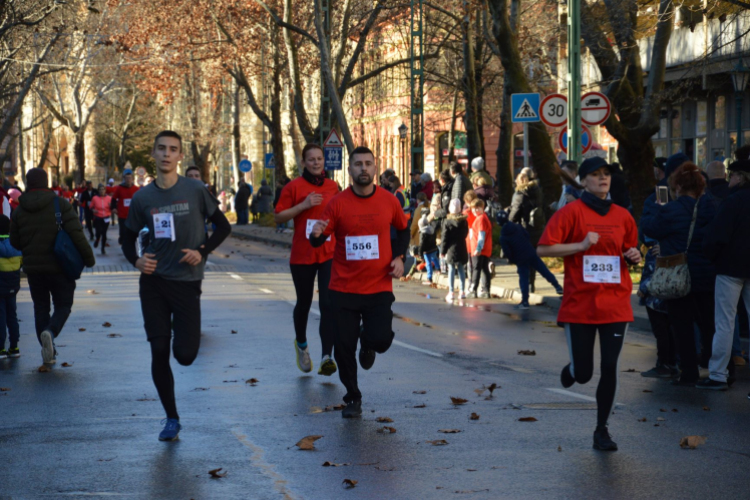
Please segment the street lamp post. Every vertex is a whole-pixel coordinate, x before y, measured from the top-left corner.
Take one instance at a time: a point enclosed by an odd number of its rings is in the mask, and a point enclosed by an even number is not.
[[[400,179],[406,179],[405,173],[406,141],[408,127],[403,123],[398,127],[398,131],[400,139],[401,145],[401,166]]]
[[[750,74],[750,70],[743,63],[742,58],[740,58],[737,64],[731,73],[735,93],[736,111],[736,123],[737,131],[736,150],[742,145],[742,106],[743,94],[746,88]]]

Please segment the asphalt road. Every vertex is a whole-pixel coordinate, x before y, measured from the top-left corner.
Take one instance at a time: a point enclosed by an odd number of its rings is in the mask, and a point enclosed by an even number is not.
[[[303,375],[294,364],[292,314],[294,292],[288,270],[288,250],[233,238],[213,257],[203,288],[202,349],[194,365],[185,368],[173,362],[177,399],[183,429],[176,443],[157,441],[163,411],[150,378],[150,354],[142,326],[136,273],[87,275],[79,281],[74,311],[58,342],[58,363],[50,373],[36,372],[42,360],[32,330],[32,305],[26,288],[19,295],[22,358],[0,361],[0,499],[68,498],[241,499],[590,498],[630,499],[748,498],[750,455],[748,369],[739,370],[739,382],[726,394],[674,387],[663,381],[642,378],[638,372],[651,368],[656,354],[650,334],[629,331],[620,366],[620,388],[609,428],[621,450],[611,454],[591,449],[595,417],[593,401],[598,375],[587,385],[563,390],[559,383],[560,368],[568,362],[564,336],[549,310],[540,306],[519,317],[510,304],[495,300],[474,300],[451,306],[442,301],[445,292],[409,283],[395,283],[396,343],[367,373],[360,372],[364,414],[361,420],[348,421],[325,408],[340,404],[344,391],[337,377],[316,376],[320,347],[317,337],[318,316],[310,315],[309,339],[316,370]],[[680,449],[681,437],[706,436],[706,443],[693,450]],[[294,444],[307,435],[319,435],[314,451],[300,451]],[[125,264],[115,245],[99,265]],[[220,468],[227,476],[211,479],[208,471]],[[462,405],[452,405],[451,396],[468,400]],[[347,478],[358,482],[351,489],[341,483]],[[519,350],[535,350],[534,356],[518,355]],[[485,387],[498,384],[491,397]],[[378,417],[389,417],[393,423],[377,422]],[[379,433],[386,425],[397,431]],[[518,421],[533,416],[536,422]]]

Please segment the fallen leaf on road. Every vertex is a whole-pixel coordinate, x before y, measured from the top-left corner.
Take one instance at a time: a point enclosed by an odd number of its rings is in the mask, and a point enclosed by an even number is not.
[[[477,471],[477,469],[466,469],[466,471],[473,472]]]
[[[205,391],[209,390],[209,388],[199,387],[197,387],[190,391],[190,392],[194,392]]]
[[[391,418],[387,417],[377,417],[376,420],[377,422],[384,423],[390,423],[394,421]]]
[[[323,413],[324,411],[322,408],[313,406],[312,408],[311,406],[311,413],[314,414],[319,413]]]
[[[89,290],[87,290],[87,293],[90,294],[95,295],[100,293],[93,289]]]
[[[65,362],[60,365],[63,367],[72,367],[73,365],[74,364],[70,363]]]
[[[307,436],[301,439],[295,446],[299,447],[300,450],[310,451],[315,449],[314,442],[322,438],[322,435],[310,435],[312,436]]]
[[[501,387],[496,384],[497,383],[493,383],[486,389],[490,392],[490,396],[492,396],[494,390]]]
[[[354,488],[358,482],[357,480],[348,479],[344,479],[342,483],[342,484],[346,485],[347,488]]]
[[[38,368],[38,372],[41,373],[51,372],[51,368],[49,366],[45,365],[42,365]]]
[[[445,440],[442,439],[438,440],[427,441],[425,442],[434,446],[439,446],[446,445],[449,443]]]
[[[530,356],[534,356],[536,355],[536,351],[534,350],[519,350],[518,353],[520,355]]]
[[[339,405],[334,405],[325,407],[324,411],[326,412],[343,410],[346,406],[345,404],[337,404]]]
[[[679,410],[675,408],[671,410],[673,411],[671,412],[677,413],[678,411]]]
[[[661,409],[658,411],[663,412],[667,412],[667,410],[665,409]]]
[[[384,426],[384,427],[377,429],[376,433],[377,432],[382,434],[386,434],[386,433],[390,434],[395,433],[398,431],[393,427]]]
[[[454,434],[459,433],[462,431],[458,429],[439,429],[438,432],[443,433],[450,434]]]
[[[702,409],[704,410],[702,411],[710,411],[710,408],[706,406],[705,405]]]
[[[477,388],[479,389],[474,389],[474,392],[479,396],[480,396],[487,390],[484,388]]]
[[[413,391],[413,394],[426,394],[426,391],[424,390],[420,390],[422,391]]]
[[[224,380],[223,383],[235,383],[238,381],[236,380]]]
[[[644,389],[642,392],[645,393],[653,393],[653,390]]]
[[[462,405],[468,402],[468,400],[462,398],[454,397],[451,396],[450,398],[452,402],[453,405]]]
[[[113,326],[110,324],[112,323],[106,322],[101,325],[104,327],[108,327],[106,328]]]
[[[519,418],[518,421],[523,422],[535,422],[538,420],[534,417],[521,417],[523,418]]]
[[[156,399],[150,398],[148,398],[144,393],[144,397],[142,398],[137,399],[136,401],[142,402],[151,401],[156,401]]]
[[[4,388],[0,387],[0,392],[4,392],[11,391],[11,388]]]
[[[220,471],[224,470],[222,469],[224,468],[217,468],[219,469],[214,469],[209,471],[208,473],[210,474],[211,478],[222,478],[226,476],[227,475],[227,471],[226,471],[222,473]]]
[[[662,417],[657,417],[657,419],[655,420],[660,421],[665,421],[666,419]]]
[[[557,450],[558,452],[562,452],[562,447],[560,446],[558,446]]]
[[[107,335],[108,338],[117,338],[122,337],[122,335],[117,333],[112,333]]]
[[[640,422],[646,422],[647,420],[648,419],[644,417],[640,419],[637,420]]]
[[[79,328],[79,332],[85,332],[86,330],[86,328]]]
[[[231,334],[236,334],[239,333],[235,330],[231,330]]]
[[[421,404],[413,406],[413,408],[425,408],[426,406],[426,404]]]
[[[478,420],[480,419],[480,415],[476,413],[471,413],[470,417],[470,420]]]
[[[488,489],[483,489],[481,490],[458,490],[454,491],[454,493],[459,494],[464,494],[473,493],[491,491]]]
[[[381,471],[395,471],[396,469],[396,467],[386,467],[376,466],[375,469]]]
[[[640,372],[632,368],[625,370],[622,372],[629,373],[640,373]]]
[[[348,466],[351,464],[347,463],[341,463],[341,464],[330,462],[331,461],[327,461],[323,463],[322,466],[327,467],[339,467]]]
[[[252,378],[245,381],[246,384],[250,384],[251,386],[255,386],[259,381],[258,379]]]
[[[696,447],[705,443],[707,439],[705,436],[688,436],[681,439],[679,444],[681,448],[686,449],[695,449]]]

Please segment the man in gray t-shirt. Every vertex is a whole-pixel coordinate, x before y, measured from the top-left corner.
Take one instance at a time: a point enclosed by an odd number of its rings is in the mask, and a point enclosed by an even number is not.
[[[156,183],[152,183],[136,192],[132,200],[126,225],[131,231],[138,232],[146,226],[149,230],[149,246],[144,250],[144,254],[153,254],[157,264],[153,274],[170,280],[181,281],[192,281],[203,280],[204,274],[205,260],[195,266],[181,260],[185,255],[184,249],[198,250],[205,242],[205,220],[213,215],[218,206],[218,202],[204,186],[201,182],[180,176],[177,183],[169,189],[160,189]]]

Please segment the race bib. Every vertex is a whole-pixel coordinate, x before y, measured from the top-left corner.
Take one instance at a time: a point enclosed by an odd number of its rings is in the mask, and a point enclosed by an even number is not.
[[[131,199],[123,199],[124,208],[125,207],[130,207],[131,203]]]
[[[621,283],[620,264],[620,256],[603,256],[585,255],[583,265],[583,274],[584,282],[593,283],[608,283],[617,284]]]
[[[108,224],[110,223],[110,218],[108,217],[109,218],[104,218],[104,222]]]
[[[163,239],[167,238],[173,241],[177,240],[174,228],[174,215],[171,213],[161,213],[157,214],[153,214],[154,232],[154,239]]]
[[[314,226],[320,220],[312,219],[308,219],[306,225],[306,239],[310,240],[309,239]],[[329,236],[326,241],[331,241],[331,236]]]
[[[367,236],[348,236],[345,238],[346,248],[346,256],[347,260],[375,260],[379,259],[379,254],[378,235],[369,235]]]

